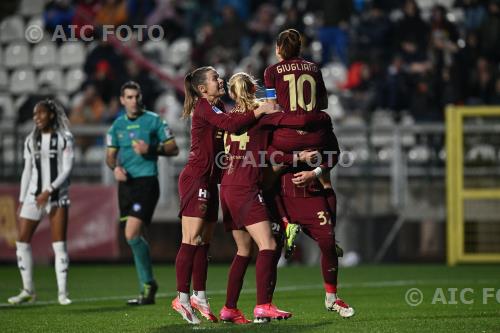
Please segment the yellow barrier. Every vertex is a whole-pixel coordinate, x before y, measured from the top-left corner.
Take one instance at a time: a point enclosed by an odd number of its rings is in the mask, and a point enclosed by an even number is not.
[[[463,125],[465,117],[500,117],[500,107],[463,107],[449,106],[446,111],[446,150],[447,154],[446,165],[447,211],[447,261],[448,265],[454,265],[461,262],[473,263],[484,262],[500,262],[500,253],[467,253],[464,246],[465,236],[464,200],[500,200],[500,188],[464,188],[464,140]]]

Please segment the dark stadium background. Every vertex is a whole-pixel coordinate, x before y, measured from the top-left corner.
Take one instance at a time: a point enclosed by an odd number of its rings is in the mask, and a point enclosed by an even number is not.
[[[339,199],[337,236],[347,255],[342,263],[375,262],[445,262],[446,237],[444,109],[446,105],[498,105],[500,101],[500,24],[499,1],[463,0],[430,1],[360,0],[190,1],[31,1],[1,1],[0,56],[0,167],[2,218],[0,242],[0,261],[14,263],[16,195],[22,167],[22,142],[31,127],[31,114],[34,103],[43,97],[54,96],[64,105],[72,122],[78,145],[73,176],[69,247],[73,261],[129,261],[130,256],[116,221],[117,213],[112,176],[104,165],[104,131],[121,111],[118,100],[120,84],[129,79],[137,80],[143,87],[144,105],[162,116],[174,131],[181,152],[178,157],[161,161],[162,194],[149,235],[155,261],[173,261],[180,239],[180,227],[177,217],[177,178],[185,163],[189,147],[189,124],[179,119],[182,106],[182,78],[191,68],[208,64],[214,66],[226,79],[235,71],[247,71],[262,80],[264,67],[275,62],[274,41],[279,31],[292,27],[302,32],[304,39],[303,57],[321,64],[329,95],[328,113],[332,116],[335,130],[349,166],[336,168],[332,175]],[[480,169],[487,182],[498,185],[499,136],[490,134],[465,142],[465,164]],[[125,37],[126,42],[112,37],[103,43],[102,27],[106,25],[159,25],[165,35],[161,41]],[[220,226],[211,250],[214,262],[232,259],[233,243]],[[43,263],[52,260],[47,229],[35,235],[36,259]],[[302,238],[293,263],[316,264],[318,251]],[[83,39],[65,40],[60,33],[69,38],[73,24],[77,31],[87,24],[91,25]],[[32,27],[42,28],[44,38],[34,43],[26,33]],[[496,215],[495,204],[486,208],[486,219]]]

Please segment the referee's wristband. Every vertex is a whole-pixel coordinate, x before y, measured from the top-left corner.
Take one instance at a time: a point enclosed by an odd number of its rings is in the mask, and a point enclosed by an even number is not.
[[[316,167],[313,171],[317,178],[318,177],[322,174],[322,168],[320,167]]]

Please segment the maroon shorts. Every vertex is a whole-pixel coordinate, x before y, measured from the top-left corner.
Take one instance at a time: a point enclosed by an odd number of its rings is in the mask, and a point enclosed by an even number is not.
[[[283,203],[292,223],[296,223],[301,225],[304,232],[317,242],[320,238],[330,237],[334,237],[334,229],[326,200],[323,196],[316,196],[312,197],[301,198],[295,197],[283,197]]]
[[[191,174],[189,169],[185,168],[181,173],[179,177],[178,186],[180,201],[180,206],[179,217],[185,216],[202,218],[207,222],[216,222],[218,218],[219,198],[218,188],[216,183],[211,183],[202,177],[198,177]]]
[[[223,213],[223,220],[226,232],[227,231],[237,230],[256,223],[269,220],[268,214],[261,194],[259,189],[255,187],[241,186],[222,185],[220,193],[222,211]]]

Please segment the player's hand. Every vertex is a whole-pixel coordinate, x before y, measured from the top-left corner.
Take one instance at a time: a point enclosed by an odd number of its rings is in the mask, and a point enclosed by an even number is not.
[[[148,153],[149,145],[150,144],[145,143],[144,140],[134,140],[132,144],[133,149],[136,154],[140,155],[144,155]]]
[[[260,117],[262,115],[267,114],[271,114],[281,112],[281,109],[278,104],[277,104],[273,102],[264,102],[256,109],[254,110],[254,114],[256,118]]]
[[[36,197],[36,205],[39,209],[40,208],[46,205],[50,196],[50,192],[47,190],[45,190]]]
[[[308,184],[316,179],[316,174],[312,171],[302,171],[294,174],[294,178],[292,178],[292,182],[297,186],[300,187],[304,187]]]
[[[120,182],[123,182],[127,180],[127,173],[125,169],[119,166],[118,166],[114,168],[113,173],[116,180]]]
[[[316,150],[304,150],[298,153],[298,160],[301,162],[312,164],[316,164],[318,160],[318,158],[319,152]]]

